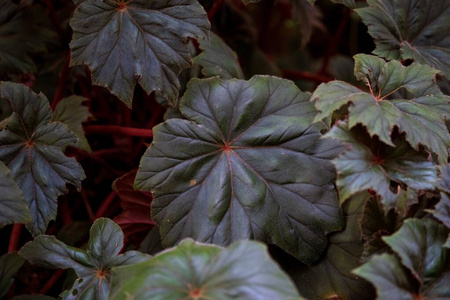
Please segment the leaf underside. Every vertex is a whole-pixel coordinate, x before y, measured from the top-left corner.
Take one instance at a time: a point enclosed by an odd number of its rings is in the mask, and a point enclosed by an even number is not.
[[[142,158],[135,183],[137,189],[153,192],[152,215],[160,228],[163,245],[171,246],[187,236],[199,241],[224,245],[240,239],[254,239],[276,244],[302,261],[309,263],[317,260],[327,243],[325,233],[337,230],[341,227],[342,221],[333,182],[335,171],[331,161],[341,150],[341,145],[329,139],[321,139],[325,126],[321,123],[312,124],[315,111],[308,94],[302,92],[290,81],[268,76],[255,76],[250,81],[236,80],[224,81],[217,78],[202,80],[192,79],[180,103],[181,111],[189,120],[172,119],[154,128],[154,141]]]
[[[134,89],[137,82],[148,93],[156,90],[174,106],[180,86],[177,76],[180,71],[191,65],[191,60],[186,44],[186,38],[206,39],[210,25],[202,6],[195,0],[163,0],[155,1],[137,0],[125,2],[118,0],[99,1],[95,0],[87,0],[80,3],[71,20],[70,24],[74,32],[72,41],[70,45],[71,53],[71,66],[84,64],[88,65],[92,72],[92,79],[94,84],[106,87],[121,100],[131,107]]]
[[[9,119],[5,129],[0,132],[0,161],[6,164],[11,171],[11,177],[17,184],[22,191],[31,213],[31,223],[26,225],[32,235],[36,236],[45,232],[48,222],[56,217],[57,197],[67,192],[66,184],[71,184],[80,189],[81,181],[85,176],[83,169],[75,159],[66,157],[61,150],[66,146],[75,143],[78,139],[64,124],[57,122],[51,122],[52,114],[48,101],[44,95],[35,93],[26,86],[9,82],[1,82],[0,87],[0,97],[8,99],[14,112]]]

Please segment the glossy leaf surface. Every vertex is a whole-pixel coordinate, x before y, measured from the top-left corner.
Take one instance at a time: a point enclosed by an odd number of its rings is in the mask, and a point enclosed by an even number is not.
[[[16,223],[26,223],[31,221],[31,217],[29,209],[24,199],[23,193],[14,181],[10,176],[10,171],[0,160],[0,228],[6,225]]]
[[[128,251],[123,254],[119,254],[123,247],[123,234],[119,226],[109,219],[101,218],[95,221],[90,231],[90,237],[86,250],[71,247],[58,240],[53,236],[41,235],[21,248],[19,254],[26,258],[30,263],[49,268],[73,269],[76,273],[78,277],[70,291],[63,292],[63,299],[108,299],[110,288],[110,284],[111,268],[116,266],[132,264],[142,262],[150,258],[150,256],[137,251]]]
[[[135,185],[138,189],[152,191],[155,198],[152,204],[152,217],[159,225],[163,245],[170,246],[186,237],[191,237],[199,241],[224,245],[239,239],[250,238],[276,244],[302,261],[310,263],[318,258],[326,245],[325,233],[337,230],[341,227],[341,217],[333,184],[335,170],[330,161],[341,151],[340,145],[329,139],[321,139],[325,126],[321,123],[311,125],[316,111],[307,94],[302,92],[290,81],[268,76],[255,76],[250,81],[237,80],[225,81],[215,78],[204,80],[192,80],[180,104],[181,112],[190,120],[172,119],[154,128],[154,141],[142,158]]]
[[[308,299],[347,299],[351,300],[370,299],[375,292],[369,283],[351,273],[351,271],[360,265],[361,257],[363,250],[363,244],[359,224],[365,204],[370,196],[368,192],[364,192],[356,195],[342,205],[346,222],[345,229],[341,232],[332,233],[329,237],[329,244],[322,258],[315,264],[311,266],[307,266],[302,264],[290,256],[285,255],[279,259],[275,256],[276,260],[280,263],[282,267],[291,277],[301,294]]]
[[[356,10],[366,25],[376,44],[375,54],[388,59],[412,59],[417,62],[423,64],[427,64],[434,68],[441,70],[450,78],[450,22],[448,22],[450,15],[450,2],[446,0],[442,1],[420,0],[368,0],[369,7],[358,9]]]
[[[176,247],[169,249],[154,257],[147,262],[132,266],[113,269],[113,277],[112,281],[113,289],[111,293],[112,299],[152,299],[156,300],[171,299],[272,299],[301,299],[291,281],[270,258],[264,245],[250,241],[243,241],[237,242],[224,249],[216,246],[197,243],[190,239],[186,239]]]
[[[435,166],[427,159],[427,155],[416,151],[409,146],[403,139],[399,138],[394,141],[396,146],[395,148],[384,144],[370,137],[360,127],[349,130],[347,122],[341,122],[330,130],[327,136],[340,140],[348,145],[348,150],[334,160],[338,175],[336,183],[338,188],[341,202],[343,202],[351,196],[359,192],[369,189],[373,190],[382,197],[382,202],[386,211],[397,206],[397,202],[402,200],[407,192],[398,187],[397,191],[392,191],[390,188],[391,181],[401,184],[405,184],[409,188],[414,190],[429,189],[433,189],[437,178],[437,171]]]
[[[66,157],[62,151],[65,146],[76,143],[77,139],[74,133],[70,131],[66,125],[58,122],[51,122],[52,114],[47,98],[42,94],[37,94],[24,85],[3,81],[0,85],[0,97],[8,99],[14,112],[7,123],[6,128],[0,131],[0,161],[4,162],[11,171],[11,176],[20,188],[29,207],[32,219],[27,228],[34,237],[44,232],[49,221],[54,219],[56,215],[57,201],[58,196],[66,193],[66,184],[71,184],[79,188],[85,176],[83,169],[75,159]]]
[[[191,60],[186,44],[186,38],[206,38],[209,30],[209,24],[204,10],[196,0],[162,0],[156,1],[136,0],[132,1],[110,0],[103,1],[93,0],[87,0],[80,3],[70,23],[74,32],[72,41],[70,45],[72,57],[71,62],[72,66],[83,64],[88,65],[92,72],[92,79],[94,84],[105,86],[115,95],[131,107],[134,89],[137,82],[148,93],[156,90],[171,103],[175,104],[180,86],[177,76],[180,71],[190,66]]]
[[[355,56],[355,76],[369,87],[369,92],[363,91],[347,83],[340,81],[333,81],[326,84],[322,84],[317,88],[312,97],[315,101],[316,107],[321,113],[317,115],[316,121],[324,119],[343,106],[349,104],[349,124],[350,128],[362,123],[367,129],[371,136],[377,135],[381,141],[393,147],[391,135],[396,125],[401,132],[406,132],[406,140],[418,151],[420,145],[426,146],[431,151],[438,155],[440,163],[446,163],[450,144],[450,135],[445,124],[445,119],[449,117],[450,109],[450,97],[442,94],[435,81],[435,76],[438,71],[426,66],[413,63],[410,67],[403,67],[399,61],[392,61],[388,62],[374,56],[360,54]],[[402,90],[406,90],[413,96],[410,98],[398,93]],[[394,96],[394,100],[389,99]]]
[[[88,107],[82,104],[87,100],[83,97],[74,95],[63,99],[58,103],[53,112],[53,121],[57,121],[65,124],[76,136],[79,140],[72,146],[82,149],[86,151],[91,152],[90,146],[85,136],[84,131],[82,125],[83,122],[87,121],[91,114]]]
[[[381,299],[385,297],[399,299],[444,299],[450,297],[450,263],[449,257],[450,250],[442,247],[447,237],[448,231],[445,227],[430,219],[421,220],[412,218],[405,221],[401,228],[394,234],[383,239],[399,258],[394,255],[386,254],[375,256],[366,264],[355,270],[356,273],[374,284]]]

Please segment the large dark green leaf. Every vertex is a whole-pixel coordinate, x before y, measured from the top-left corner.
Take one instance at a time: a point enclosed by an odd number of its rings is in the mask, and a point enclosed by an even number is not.
[[[204,51],[194,58],[193,61],[203,67],[202,72],[206,77],[219,76],[224,79],[230,79],[234,78],[243,79],[244,77],[236,53],[217,35],[211,32],[209,41],[199,40],[200,48]]]
[[[58,121],[63,123],[68,126],[71,131],[74,132],[78,139],[77,143],[73,146],[84,150],[90,152],[91,150],[90,146],[85,136],[82,124],[84,122],[91,116],[91,114],[88,107],[82,104],[87,100],[83,97],[74,95],[63,99],[57,104],[53,113],[53,121]]]
[[[275,257],[282,267],[290,276],[296,285],[301,294],[308,299],[345,299],[350,300],[371,299],[374,292],[370,284],[350,272],[360,265],[360,260],[363,249],[363,244],[359,227],[359,223],[366,202],[370,196],[368,192],[364,192],[356,195],[351,199],[343,204],[343,208],[346,224],[344,231],[331,234],[328,246],[324,256],[320,259],[318,263],[311,266],[307,266],[302,264],[290,256],[284,255]]]
[[[377,135],[381,141],[389,145],[393,146],[391,135],[396,125],[401,132],[406,132],[406,140],[418,151],[421,145],[426,146],[431,151],[437,154],[440,163],[446,163],[450,144],[450,135],[445,124],[445,119],[450,116],[450,97],[444,95],[436,84],[435,77],[438,71],[426,66],[415,63],[407,67],[402,66],[400,62],[396,61],[387,62],[374,56],[360,54],[355,56],[355,76],[369,87],[370,92],[363,91],[347,83],[340,81],[333,81],[326,84],[322,84],[317,88],[312,97],[315,101],[316,107],[321,113],[316,116],[316,121],[324,119],[343,106],[349,103],[349,123],[350,129],[359,123],[365,125],[371,136]],[[399,94],[403,90],[408,91],[413,97],[406,97]],[[389,100],[394,97],[402,97],[398,100]]]
[[[110,91],[131,107],[135,85],[139,83],[146,92],[158,91],[173,104],[175,104],[180,86],[177,76],[180,71],[191,65],[190,57],[186,44],[186,37],[201,38],[206,38],[209,28],[209,23],[202,7],[196,0],[161,0],[157,1],[137,0],[132,1],[110,0],[101,1],[95,0],[87,0],[80,3],[70,23],[74,32],[70,46],[72,53],[71,65],[87,64],[92,72],[92,79],[95,84],[107,87]]]
[[[0,96],[9,100],[14,112],[10,118],[5,129],[0,132],[0,159],[11,169],[11,176],[23,192],[26,201],[30,209],[32,220],[27,226],[28,230],[35,236],[44,232],[49,221],[56,217],[57,198],[66,192],[66,184],[70,183],[80,189],[81,181],[85,177],[83,169],[75,159],[66,157],[61,148],[77,142],[77,138],[64,124],[57,122],[51,122],[52,114],[47,98],[42,94],[36,94],[26,86],[9,82],[1,82],[0,87]]]
[[[442,247],[449,231],[443,226],[430,219],[421,220],[412,218],[405,221],[401,228],[393,236],[383,238],[399,258],[394,255],[386,254],[375,256],[367,263],[354,271],[357,275],[361,276],[374,284],[380,299],[446,299],[450,297],[450,250]]]
[[[191,81],[180,103],[181,112],[190,120],[172,119],[154,128],[154,141],[142,158],[135,185],[139,189],[153,192],[152,215],[160,228],[162,241],[165,246],[171,246],[187,236],[200,241],[224,245],[240,239],[250,238],[276,244],[302,261],[310,263],[318,259],[328,241],[324,234],[341,228],[342,221],[334,186],[335,171],[331,161],[341,150],[341,146],[330,139],[322,139],[321,131],[326,129],[323,123],[311,124],[316,112],[308,94],[302,92],[290,81],[268,76],[255,76],[250,81],[236,80],[224,81],[217,78]]]
[[[16,273],[21,267],[25,261],[21,256],[14,252],[10,252],[12,253],[5,254],[0,257],[0,299],[2,299],[7,293],[14,280],[13,277]]]
[[[405,185],[412,190],[433,189],[437,178],[437,171],[435,166],[427,159],[427,155],[413,149],[401,138],[395,138],[394,143],[395,147],[389,146],[369,136],[360,126],[349,131],[347,122],[339,122],[327,135],[348,144],[349,149],[340,156],[334,160],[338,174],[337,185],[341,202],[360,191],[371,189],[377,192],[382,198],[382,202],[386,211],[393,207],[404,211],[404,198],[408,199],[408,192],[398,186],[397,190],[390,190],[391,181]]]
[[[90,231],[90,238],[86,250],[83,250],[71,247],[58,240],[53,236],[40,235],[32,241],[23,246],[19,254],[26,258],[30,263],[39,265],[49,268],[73,269],[76,273],[78,278],[74,283],[71,290],[63,293],[63,299],[108,299],[110,287],[111,268],[116,266],[133,264],[145,261],[151,257],[138,251],[128,251],[123,254],[119,254],[123,247],[123,234],[119,226],[109,219],[101,218],[95,221]]]
[[[19,223],[26,223],[31,221],[31,217],[29,209],[24,199],[23,193],[14,181],[10,176],[10,171],[0,160],[0,228],[8,224]]]
[[[174,299],[243,299],[301,299],[289,278],[270,258],[264,245],[250,241],[243,241],[237,242],[224,249],[216,246],[197,243],[190,239],[185,239],[176,248],[169,249],[147,261],[141,264],[113,269],[111,299],[124,299],[131,295],[132,299],[151,299],[155,300]]]
[[[0,76],[8,74],[19,74],[31,72],[36,72],[36,67],[30,55],[34,53],[46,51],[46,42],[57,36],[48,29],[40,25],[45,17],[45,12],[43,7],[37,5],[22,7],[14,3],[10,0],[2,0],[0,3]]]
[[[450,2],[446,0],[441,1],[423,0],[368,0],[369,7],[358,9],[356,10],[361,17],[363,21],[368,27],[369,32],[375,40],[377,46],[374,53],[388,59],[412,59],[417,62],[423,64],[427,64],[437,69],[442,70],[450,79],[450,21]]]

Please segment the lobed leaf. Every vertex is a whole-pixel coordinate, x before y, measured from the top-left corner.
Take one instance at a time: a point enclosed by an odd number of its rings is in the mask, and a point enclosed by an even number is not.
[[[450,24],[448,20],[450,17],[450,1],[410,0],[368,0],[369,7],[356,9],[356,11],[361,17],[364,23],[368,26],[368,30],[374,39],[376,44],[376,48],[373,53],[377,55],[389,59],[402,60],[412,59],[418,63],[425,64],[442,71],[450,78]]]
[[[442,299],[450,297],[450,288],[448,284],[450,280],[450,265],[449,256],[450,250],[442,247],[449,232],[445,227],[430,219],[421,220],[412,218],[405,221],[401,228],[392,236],[382,238],[400,259],[391,254],[385,254],[373,257],[369,262],[355,270],[354,273],[373,283],[377,290],[378,298],[385,299]]]
[[[244,76],[236,54],[221,38],[212,32],[211,31],[209,41],[199,40],[200,48],[204,51],[193,59],[194,63],[201,65],[203,67],[202,71],[203,75],[207,77],[218,76],[224,79],[230,79],[234,78],[243,79]]]
[[[176,103],[180,85],[177,76],[180,71],[191,65],[190,56],[186,44],[187,37],[206,39],[210,25],[202,6],[195,0],[162,0],[156,1],[136,0],[132,1],[112,0],[101,1],[95,0],[87,0],[79,3],[70,24],[74,32],[72,41],[70,45],[71,53],[71,66],[86,64],[91,69],[93,83],[106,87],[121,100],[131,107],[134,89],[137,82],[148,93],[156,90],[172,104]]]
[[[358,79],[364,81],[369,88],[370,92],[363,91],[347,83],[339,81],[333,81],[329,83],[320,85],[313,94],[312,99],[316,100],[315,105],[320,112],[316,117],[315,122],[331,116],[333,112],[345,105],[349,104],[349,125],[351,129],[358,124],[363,124],[371,136],[378,136],[381,141],[390,146],[394,146],[391,137],[394,127],[398,127],[400,132],[406,132],[406,140],[418,151],[421,145],[426,146],[432,152],[438,155],[438,159],[441,164],[446,163],[450,144],[450,135],[445,124],[445,119],[449,117],[450,109],[450,97],[442,94],[435,81],[435,77],[438,71],[427,66],[423,66],[415,63],[407,67],[402,66],[400,62],[396,61],[386,62],[382,59],[368,55],[355,55],[355,74]],[[400,93],[403,89],[412,95],[412,99]],[[390,97],[401,97],[401,99],[390,100]]]
[[[8,168],[0,160],[0,188],[1,192],[0,197],[0,228],[6,225],[16,223],[27,223],[31,221],[31,217],[29,209],[24,199],[23,193],[14,181],[10,176],[10,172]]]
[[[20,268],[21,268],[25,261],[21,256],[14,252],[3,254],[0,258],[0,299],[2,299],[7,293],[14,281],[14,276]]]
[[[134,186],[140,190],[152,191],[154,198],[152,205],[152,216],[159,226],[163,245],[172,246],[185,237],[191,237],[199,241],[224,245],[240,239],[254,239],[276,244],[302,261],[309,263],[317,260],[327,243],[325,233],[340,229],[342,220],[333,183],[335,174],[331,161],[341,149],[340,144],[328,139],[321,139],[325,127],[322,123],[312,124],[315,111],[308,94],[302,92],[290,81],[268,76],[255,76],[248,81],[238,80],[225,81],[218,78],[191,81],[180,103],[181,112],[190,120],[172,119],[154,128],[154,141],[142,158]]]
[[[370,137],[360,128],[350,130],[347,122],[340,122],[330,130],[327,136],[340,140],[348,145],[348,150],[334,160],[338,175],[336,183],[338,188],[341,203],[358,192],[371,189],[381,196],[383,205],[386,211],[393,207],[405,211],[404,202],[409,203],[410,192],[399,188],[395,191],[390,190],[391,181],[405,185],[411,190],[433,189],[437,178],[437,171],[435,166],[428,160],[427,155],[416,151],[400,138],[394,140],[395,147],[388,146]]]
[[[111,268],[116,266],[134,264],[147,260],[150,256],[137,251],[128,251],[123,254],[119,254],[123,246],[123,234],[119,226],[109,219],[103,218],[99,218],[93,224],[90,231],[90,238],[88,242],[87,249],[83,250],[68,246],[53,236],[40,235],[32,241],[23,246],[19,253],[31,263],[50,268],[73,269],[76,273],[78,277],[70,291],[63,292],[63,299],[109,299]]]
[[[9,119],[5,129],[0,131],[0,161],[4,162],[11,171],[11,178],[15,181],[22,191],[31,213],[31,223],[27,224],[27,228],[34,237],[44,232],[49,221],[56,217],[57,197],[67,192],[66,184],[71,184],[79,188],[85,176],[83,169],[75,159],[66,157],[61,150],[68,145],[76,143],[77,138],[65,125],[59,122],[51,122],[52,114],[47,98],[42,94],[36,94],[26,86],[10,82],[0,82],[0,97],[8,99],[14,112]]]
[[[53,112],[53,121],[64,123],[76,136],[79,140],[73,146],[88,152],[92,151],[90,147],[89,143],[86,138],[84,132],[82,125],[83,122],[87,121],[88,118],[92,117],[88,107],[82,104],[87,100],[84,97],[72,95],[72,96],[62,99],[56,106]]]
[[[129,297],[133,299],[268,299],[300,299],[297,291],[289,278],[270,258],[264,245],[250,241],[239,241],[224,249],[216,246],[197,243],[190,239],[185,239],[177,247],[169,249],[141,264],[113,269],[111,299],[123,299]]]

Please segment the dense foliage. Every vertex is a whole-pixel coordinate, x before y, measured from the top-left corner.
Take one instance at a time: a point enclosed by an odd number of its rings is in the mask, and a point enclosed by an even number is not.
[[[450,299],[450,170],[449,159],[450,73],[450,0],[215,0],[0,0],[0,298],[15,299],[345,299]]]

